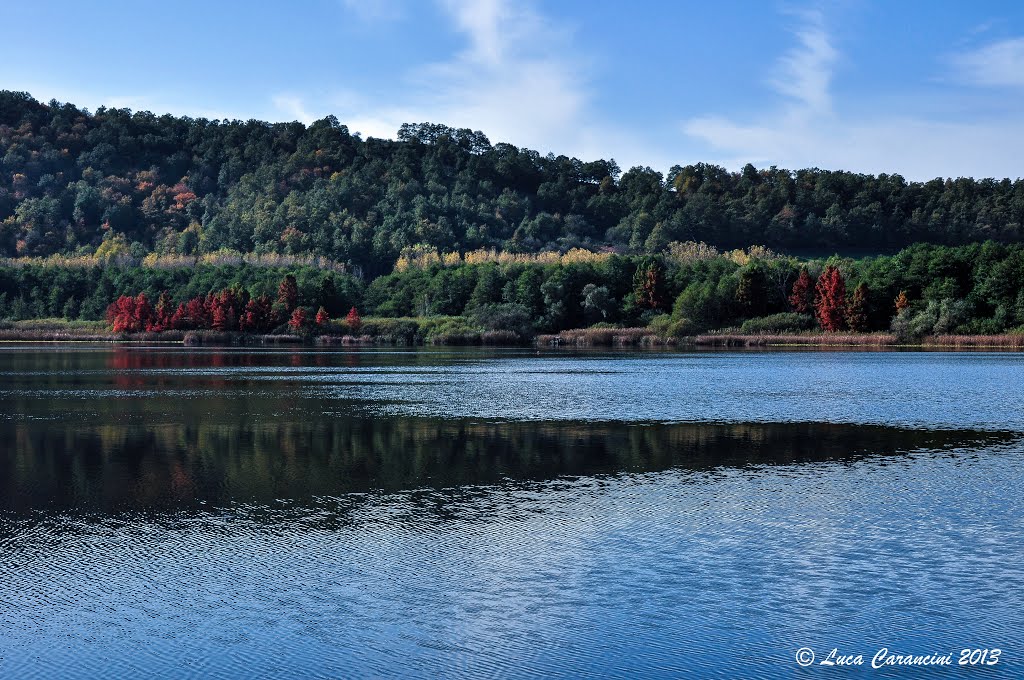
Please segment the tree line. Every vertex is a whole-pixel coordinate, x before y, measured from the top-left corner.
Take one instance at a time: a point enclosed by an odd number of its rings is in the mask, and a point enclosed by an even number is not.
[[[154,304],[145,293],[119,296],[106,310],[106,319],[115,333],[157,333],[168,331],[208,330],[257,334],[288,331],[294,333],[331,332],[331,315],[322,303],[313,316],[305,306],[300,306],[298,285],[295,276],[288,273],[279,285],[276,300],[265,294],[254,297],[246,289],[239,287],[226,288],[218,292],[192,298],[176,304],[167,290],[161,292]],[[361,325],[361,318],[356,307],[352,306],[345,319],[348,332],[358,332]]]
[[[0,265],[0,318],[13,320],[52,318],[98,320],[106,319],[108,307],[123,297],[136,298],[142,294],[150,307],[162,298],[176,310],[179,304],[199,299],[209,308],[208,300],[226,291],[232,291],[231,306],[234,310],[236,300],[244,306],[235,310],[235,321],[239,319],[248,301],[267,297],[276,302],[281,281],[290,278],[295,281],[296,301],[285,311],[290,314],[296,304],[318,310],[321,306],[333,318],[344,314],[352,307],[361,303],[364,286],[360,280],[344,273],[308,266],[283,268],[240,265],[202,265],[168,268],[110,264],[83,266],[76,262],[68,265],[52,264]],[[210,325],[212,329],[212,309],[208,309]]]
[[[498,253],[459,259],[419,250],[405,257],[405,265],[367,284],[348,274],[310,267],[285,269],[232,265],[172,269],[116,266],[0,266],[0,319],[60,318],[109,321],[121,331],[205,328],[256,332],[313,329],[356,309],[368,317],[434,319],[449,325],[444,332],[505,331],[521,336],[585,327],[653,326],[660,332],[681,335],[719,329],[767,332],[814,330],[867,332],[892,330],[906,337],[950,333],[990,334],[1024,329],[1024,245],[989,242],[961,246],[913,245],[894,254],[856,259],[839,257],[800,259],[760,247],[723,251],[699,242],[675,243],[657,256],[584,253],[559,257],[504,257]]]
[[[143,259],[149,254],[189,257],[228,249],[237,253],[325,257],[373,277],[387,273],[405,248],[419,245],[447,253],[493,248],[507,253],[612,249],[624,255],[658,255],[672,242],[702,241],[727,250],[755,242],[794,252],[892,252],[917,242],[958,245],[987,240],[1011,244],[1024,236],[1024,181],[962,178],[912,182],[896,174],[871,175],[831,170],[745,167],[736,173],[707,163],[672,167],[666,174],[643,166],[622,172],[613,160],[584,161],[492,142],[481,132],[427,123],[402,125],[396,140],[363,138],[330,116],[310,124],[212,120],[103,108],[91,111],[54,101],[44,105],[26,93],[2,91],[0,95],[0,257],[61,255]]]

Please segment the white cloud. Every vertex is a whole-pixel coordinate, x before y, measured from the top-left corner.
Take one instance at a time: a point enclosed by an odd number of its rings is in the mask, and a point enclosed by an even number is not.
[[[495,140],[537,147],[552,148],[571,139],[584,114],[589,96],[583,84],[587,79],[579,66],[564,55],[569,54],[568,37],[526,5],[505,0],[443,0],[440,5],[455,29],[465,37],[468,46],[447,61],[426,65],[405,75],[409,88],[406,101],[373,107],[370,115],[356,115],[355,119],[368,128],[390,127],[390,137],[401,123],[429,121],[483,130]]]
[[[284,94],[279,94],[272,97],[273,104],[277,111],[285,116],[303,123],[308,124],[318,119],[320,116],[315,115],[306,110],[305,105],[302,98],[296,95]]]
[[[693,117],[682,122],[683,133],[705,147],[705,159],[735,169],[750,161],[758,166],[774,165],[793,169],[815,167],[875,173],[900,173],[911,179],[924,180],[938,176],[1021,177],[1023,169],[1019,161],[1024,152],[1024,119],[1014,113],[967,120],[940,120],[908,97],[905,106],[911,113],[895,116],[887,106],[876,106],[878,113],[864,113],[872,108],[869,100],[856,111],[844,112],[830,91],[835,65],[840,57],[819,13],[802,14],[803,24],[795,33],[798,44],[775,65],[782,75],[769,82],[781,99],[757,118],[742,120],[716,114]],[[958,66],[973,74],[973,82],[994,85],[1024,84],[1024,45],[1000,43],[961,57]]]
[[[832,68],[838,54],[832,45],[829,35],[825,29],[821,12],[809,11],[799,15],[804,21],[804,25],[795,32],[799,45],[788,52],[781,58],[778,65],[781,75],[771,81],[771,85],[780,93],[794,99],[812,112],[828,112],[831,107],[829,88],[832,75]]]
[[[977,49],[954,55],[952,60],[958,77],[967,84],[982,86],[1007,87],[1024,87],[1024,38],[1013,38],[995,42]]]
[[[277,111],[300,120],[316,111],[333,112],[353,131],[369,136],[393,138],[402,123],[429,121],[484,131],[495,142],[502,141],[547,152],[579,156],[586,159],[616,157],[621,164],[671,164],[662,148],[621,130],[592,111],[589,73],[584,60],[573,56],[572,33],[541,15],[530,4],[508,0],[439,0],[437,5],[466,43],[447,60],[417,67],[401,76],[406,84],[399,94],[375,98],[344,93],[329,98],[327,108],[288,93],[273,98]]]

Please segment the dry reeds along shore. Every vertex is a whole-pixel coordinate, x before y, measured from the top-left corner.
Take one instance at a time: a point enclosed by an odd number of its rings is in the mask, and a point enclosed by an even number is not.
[[[582,347],[597,346],[647,346],[675,344],[675,339],[658,337],[650,328],[642,327],[633,328],[592,328],[565,330],[555,334],[538,335],[536,341],[538,345],[561,345]]]
[[[811,346],[886,346],[899,344],[897,336],[890,334],[852,334],[830,333],[798,334],[758,334],[754,335],[721,333],[722,334],[706,334],[695,336],[690,343],[697,346],[720,347],[752,347],[798,345]]]
[[[730,347],[808,346],[821,347],[900,347],[1024,349],[1024,334],[978,335],[949,335],[927,336],[919,340],[902,340],[894,334],[880,333],[846,333],[766,334],[710,333],[684,337],[667,337],[653,334],[650,328],[590,329],[570,329],[557,334],[537,335],[537,344],[543,346],[598,347],[661,346]]]

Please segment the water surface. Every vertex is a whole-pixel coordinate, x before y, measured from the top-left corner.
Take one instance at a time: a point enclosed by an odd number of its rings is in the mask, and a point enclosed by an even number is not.
[[[985,676],[1020,676],[1024,634],[1024,525],[1021,510],[1024,357],[1018,354],[845,352],[548,353],[520,350],[323,351],[7,346],[0,348],[0,677],[89,677],[644,676],[791,677],[798,647],[872,655],[880,647],[917,654],[1000,647],[1003,660]],[[916,677],[970,673],[932,668],[873,674]]]

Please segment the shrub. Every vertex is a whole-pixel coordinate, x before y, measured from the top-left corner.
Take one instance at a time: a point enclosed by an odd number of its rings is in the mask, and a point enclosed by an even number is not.
[[[379,341],[403,344],[413,344],[420,330],[419,325],[415,319],[403,318],[363,318],[360,329],[361,333],[371,336],[375,336]]]
[[[697,325],[689,319],[683,318],[673,321],[668,328],[668,336],[678,338],[696,335],[698,329]]]
[[[660,314],[651,318],[647,326],[653,334],[663,338],[669,334],[669,328],[672,323],[672,317],[668,314]]]
[[[999,321],[964,324],[970,313],[970,305],[966,301],[947,298],[940,301],[930,300],[922,309],[919,305],[907,307],[900,311],[892,321],[892,330],[901,341],[916,340],[928,335],[946,335],[958,329],[962,331],[989,333],[1000,332],[1005,325]]]
[[[424,341],[434,344],[459,345],[478,344],[481,340],[480,329],[469,326],[462,317],[454,317],[437,324],[432,325],[424,330]]]
[[[490,304],[477,307],[470,314],[470,323],[487,331],[504,331],[511,332],[522,338],[533,337],[534,331],[529,310],[525,305],[513,304]]]
[[[791,312],[786,312],[750,319],[744,322],[740,329],[742,333],[753,334],[799,332],[813,329],[815,325],[814,319],[811,315]]]

